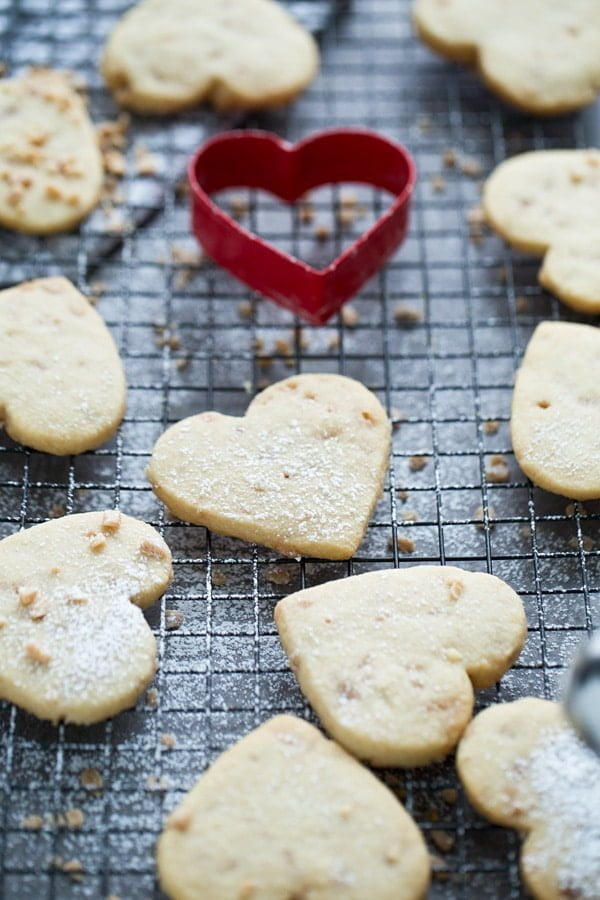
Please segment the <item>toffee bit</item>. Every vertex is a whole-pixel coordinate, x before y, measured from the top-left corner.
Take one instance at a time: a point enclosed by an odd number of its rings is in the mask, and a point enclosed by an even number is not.
[[[278,565],[273,565],[266,568],[264,575],[266,581],[278,585],[288,585],[291,581],[293,577],[293,573],[289,567]]]
[[[529,307],[529,303],[527,297],[520,295],[515,298],[515,305],[516,311],[520,313],[524,313],[528,311]]]
[[[458,791],[454,788],[445,788],[440,791],[440,795],[442,799],[446,804],[451,805],[456,804],[458,797]]]
[[[498,432],[500,427],[500,423],[496,420],[488,420],[484,422],[483,427],[484,433],[487,435],[494,435]]]
[[[78,808],[72,808],[65,811],[64,816],[66,824],[66,827],[73,829],[80,829],[83,825],[85,821],[85,816],[82,810]]]
[[[94,768],[87,768],[82,770],[79,776],[80,784],[85,788],[89,790],[102,790],[104,786],[104,781],[100,772]]]
[[[167,733],[163,733],[160,737],[160,742],[161,746],[168,750],[175,747],[177,742],[175,736],[171,734]]]
[[[430,833],[431,839],[436,848],[443,853],[447,853],[451,851],[455,844],[455,838],[449,833],[443,830],[433,829]]]
[[[229,199],[228,204],[231,216],[237,220],[241,220],[248,214],[250,207],[248,200],[243,195],[234,195]]]
[[[309,203],[302,203],[298,209],[298,217],[300,224],[304,225],[308,225],[313,223],[315,218],[315,214],[314,209]]]
[[[50,518],[59,518],[64,516],[66,512],[65,506],[62,504],[56,504],[51,507],[50,512]]]
[[[167,819],[166,828],[173,828],[179,831],[186,831],[192,823],[192,815],[190,812],[180,809],[176,809]]]
[[[41,598],[35,602],[30,609],[30,618],[34,621],[41,621],[47,615],[49,607],[47,599]]]
[[[169,555],[167,548],[147,539],[142,542],[140,546],[140,551],[143,555],[159,559],[167,559]]]
[[[106,546],[107,541],[105,535],[100,533],[96,533],[89,536],[89,546],[92,551],[97,553],[102,551]]]
[[[421,455],[415,455],[410,457],[408,461],[409,469],[413,472],[418,472],[424,469],[428,465],[428,460],[425,456]]]
[[[159,696],[157,688],[150,688],[146,691],[145,698],[145,703],[148,708],[154,709],[158,707]]]
[[[460,170],[466,176],[475,178],[481,175],[482,171],[482,164],[477,160],[470,157],[466,157],[461,161]]]
[[[358,311],[353,307],[349,305],[342,306],[342,308],[340,313],[343,325],[349,328],[353,328],[358,325],[360,318]]]
[[[442,158],[443,163],[446,168],[455,168],[457,160],[457,156],[456,152],[453,147],[449,147],[444,150]]]
[[[34,602],[38,596],[38,592],[36,589],[22,586],[23,587],[19,587],[17,592],[20,606],[27,607],[34,603]]]
[[[491,529],[495,527],[496,521],[496,512],[493,506],[488,506],[488,523],[486,524],[484,517],[484,510],[482,506],[478,506],[473,513],[473,519],[477,520],[475,523],[476,527],[481,530]]]
[[[314,235],[315,239],[319,242],[324,242],[328,240],[331,235],[331,231],[329,227],[324,224],[320,224],[315,227],[314,231]]]
[[[111,534],[115,534],[120,528],[121,524],[121,513],[117,510],[108,510],[103,513],[101,529],[104,532]]]
[[[568,503],[565,509],[565,514],[570,517],[575,516],[577,512],[576,507],[574,503]],[[587,509],[581,501],[578,502],[579,511],[579,515],[584,517],[588,515]]]
[[[499,454],[490,456],[489,463],[485,470],[485,478],[488,483],[507,483],[510,479],[510,472],[505,457]]]
[[[25,652],[30,661],[43,665],[48,665],[51,659],[50,654],[43,649],[40,645],[32,641],[25,644]]]
[[[402,503],[404,503],[408,500],[409,496],[410,496],[408,491],[404,490],[398,490],[397,488],[397,492],[398,498]]]
[[[416,545],[414,540],[405,535],[399,534],[397,537],[397,547],[402,553],[406,553],[410,554],[415,552]]]
[[[249,300],[245,300],[240,303],[237,308],[237,312],[239,317],[246,320],[250,319],[252,316],[252,304]]]
[[[393,316],[396,323],[404,325],[412,325],[422,321],[423,317],[422,313],[416,308],[403,303],[398,303],[394,309]]]
[[[180,628],[184,621],[184,615],[180,610],[174,609],[166,609],[165,614],[165,628],[169,631],[173,631]]]

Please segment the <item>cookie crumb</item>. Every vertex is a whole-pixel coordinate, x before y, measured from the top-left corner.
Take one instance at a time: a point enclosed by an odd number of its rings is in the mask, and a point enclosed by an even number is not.
[[[402,511],[401,517],[403,522],[418,522],[418,515],[416,511],[412,509]]]
[[[443,176],[438,174],[431,177],[430,182],[432,189],[436,193],[441,193],[445,192],[447,186],[446,181]]]
[[[107,541],[105,535],[100,533],[90,534],[89,541],[89,545],[90,549],[94,552],[99,552],[104,550]]]
[[[488,483],[507,483],[510,479],[510,474],[506,459],[502,454],[495,454],[490,457],[488,465],[485,470],[485,478]]]
[[[104,781],[100,772],[94,768],[87,768],[82,770],[79,776],[80,784],[85,788],[89,790],[102,790],[104,786]]]
[[[17,592],[20,606],[27,607],[34,603],[34,602],[38,596],[38,592],[36,589],[22,586],[23,587],[19,587]]]
[[[35,814],[31,814],[23,819],[20,826],[28,830],[40,830],[44,825],[44,820],[42,816]]]
[[[520,313],[524,313],[528,311],[529,307],[529,303],[527,297],[522,295],[518,295],[515,300],[515,305],[516,311]]]
[[[167,559],[169,555],[168,551],[165,547],[147,539],[142,542],[140,546],[140,551],[143,555],[159,559]]]
[[[121,525],[121,513],[117,510],[108,510],[103,513],[101,528],[103,532],[107,532],[113,534],[117,532]]]
[[[250,208],[248,200],[243,195],[234,195],[229,200],[228,204],[230,213],[233,218],[237,220],[240,220],[247,216]]]
[[[456,804],[458,797],[458,791],[454,788],[445,788],[440,791],[440,795],[442,799],[446,804],[451,805]]]
[[[529,540],[530,539],[532,535],[531,530],[529,526],[523,526],[519,529],[519,533],[521,537],[525,540]]]
[[[74,605],[84,605],[88,603],[88,598],[82,595],[70,595],[67,599],[67,603]]]
[[[336,219],[341,229],[345,229],[350,228],[355,222],[358,219],[359,215],[357,210],[348,208],[342,208],[337,213]]]
[[[415,552],[416,546],[415,541],[405,535],[401,534],[397,536],[397,546],[399,550],[403,553],[411,553]]]
[[[49,608],[48,602],[46,598],[39,598],[30,608],[30,618],[34,621],[41,621],[47,615]]]
[[[121,177],[125,174],[126,166],[126,162],[124,154],[118,150],[114,149],[104,151],[103,156],[104,168],[108,173],[117,177]]]
[[[574,503],[569,503],[565,508],[565,514],[570,517],[575,516],[577,511]],[[588,513],[587,509],[581,501],[578,502],[580,516],[588,516]]]
[[[444,853],[450,852],[453,848],[455,844],[455,837],[446,831],[437,829],[433,829],[430,833],[431,839],[437,849]]]
[[[136,159],[136,170],[138,175],[145,176],[149,176],[157,174],[158,170],[158,158],[150,152],[142,143],[135,146],[134,151]]]
[[[358,311],[353,307],[349,305],[342,306],[342,308],[340,313],[343,325],[349,328],[353,328],[358,325],[360,318]]]
[[[413,325],[423,320],[423,316],[419,309],[403,303],[396,304],[393,314],[393,317],[396,323],[404,325]]]
[[[327,345],[328,349],[334,351],[338,349],[340,343],[340,339],[338,334],[333,334],[329,339]]]
[[[238,304],[237,309],[238,316],[242,319],[247,320],[252,317],[252,304],[249,300],[245,300]]]
[[[186,831],[192,823],[192,816],[190,812],[179,809],[176,809],[167,819],[166,828],[173,828],[179,831]]]
[[[59,518],[64,516],[66,511],[64,504],[54,504],[50,510],[50,518]]]
[[[420,115],[417,120],[417,127],[422,133],[426,133],[432,130],[433,124],[429,116],[425,115]]]
[[[184,621],[184,615],[180,610],[171,608],[165,610],[165,628],[169,631],[174,631],[181,627]]]
[[[228,581],[228,575],[217,567],[213,567],[212,574],[212,583],[217,587],[222,587],[226,585]]]
[[[298,209],[298,217],[300,224],[305,225],[312,224],[314,220],[315,216],[314,210],[312,206],[308,203],[301,203]]]
[[[413,472],[417,472],[422,470],[428,465],[428,460],[425,456],[421,455],[416,455],[410,457],[408,461],[409,469]]]
[[[146,781],[147,789],[153,792],[163,792],[167,790],[171,787],[170,779],[164,776],[159,777],[155,775],[149,775]]]
[[[500,427],[500,423],[496,420],[486,420],[483,425],[483,430],[486,435],[494,435],[498,432]]]
[[[594,540],[587,536],[582,536],[582,547],[585,552],[589,552],[594,549],[596,545]],[[569,547],[575,550],[579,550],[579,544],[578,539],[575,535],[569,539],[568,544]]]
[[[160,743],[164,748],[169,750],[174,748],[177,742],[175,736],[171,734],[167,733],[163,733],[160,737]]]
[[[50,661],[51,657],[49,653],[44,650],[40,645],[34,642],[28,642],[25,646],[25,652],[28,658],[33,662],[43,665],[47,665]]]

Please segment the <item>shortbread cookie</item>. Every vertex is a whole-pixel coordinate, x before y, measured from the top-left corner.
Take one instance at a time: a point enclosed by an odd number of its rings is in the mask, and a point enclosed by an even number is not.
[[[151,681],[156,669],[156,641],[141,611],[155,601],[165,590],[172,576],[170,551],[160,535],[150,526],[113,510],[67,516],[15,534],[0,541],[0,696],[45,720],[90,724],[105,719],[132,705],[145,686]]]
[[[453,567],[426,566],[378,571],[334,581],[290,595],[276,604],[275,617],[281,640],[303,692],[332,736],[350,752],[376,766],[409,766],[426,764],[441,759],[455,746],[473,713],[474,689],[492,686],[517,658],[526,637],[526,622],[521,600],[510,587],[494,576],[466,571]]]
[[[308,555],[331,559],[347,559],[357,550],[383,485],[390,445],[390,424],[380,403],[362,384],[340,375],[298,375],[270,386],[252,401],[243,419],[208,411],[175,424],[157,441],[147,473],[155,492],[175,516],[223,534],[262,544],[288,555]]]
[[[486,217],[490,225],[506,240],[517,249],[536,255],[546,255],[539,277],[540,282],[571,307],[585,313],[600,313],[600,290],[598,286],[600,271],[600,150],[551,150],[530,152],[516,156],[500,164],[486,181],[483,198]]]
[[[457,755],[458,772],[471,802],[480,813],[495,823],[517,829],[526,835],[521,857],[521,868],[528,890],[539,900],[598,900],[600,887],[600,758],[582,743],[565,719],[560,704],[538,699],[528,698],[487,709],[473,720],[460,743]]]
[[[64,76],[51,70],[33,70],[22,78],[0,81],[0,226],[39,235],[70,229],[80,222],[98,203],[103,179],[103,167],[96,134],[80,96],[72,90]]]
[[[313,38],[274,0],[143,0],[122,18],[109,37],[102,60],[102,71],[108,85],[119,103],[139,112],[165,114],[208,101],[219,109],[264,107],[289,102],[312,81],[318,69],[318,51]]]
[[[515,456],[523,472],[538,485],[546,490],[579,500],[600,498],[600,328],[581,324],[548,321],[538,325],[528,345],[521,367],[517,373],[512,403],[511,434]]]
[[[157,858],[162,887],[173,900],[225,900],[275,900],[279,898],[343,898],[347,900],[417,900],[424,897],[429,878],[429,861],[422,836],[406,811],[387,788],[332,741],[325,739],[316,728],[291,715],[273,717],[222,755],[196,784],[169,818],[158,845]]]
[[[0,418],[11,438],[39,450],[60,455],[80,453],[99,446],[115,432],[124,414],[126,395],[125,377],[115,344],[102,319],[82,294],[64,277],[51,277],[28,282],[0,292]]]
[[[414,0],[414,18],[420,37],[436,51],[453,60],[476,64],[482,78],[502,99],[528,112],[543,115],[563,113],[592,103],[600,87],[600,4],[595,0],[458,0]]]

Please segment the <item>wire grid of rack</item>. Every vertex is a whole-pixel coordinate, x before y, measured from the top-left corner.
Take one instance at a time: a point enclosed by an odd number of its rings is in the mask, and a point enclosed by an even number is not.
[[[79,232],[45,240],[1,234],[0,284],[61,271],[85,291],[95,279],[106,284],[98,308],[118,341],[129,382],[129,411],[116,439],[96,452],[63,460],[22,449],[3,436],[0,448],[0,532],[3,536],[57,514],[117,506],[158,526],[173,550],[176,575],[170,591],[149,614],[161,654],[154,704],[142,696],[136,708],[96,727],[54,727],[0,703],[0,896],[8,900],[110,896],[131,900],[158,896],[152,851],[165,815],[218,753],[265,719],[284,710],[311,717],[280,650],[271,615],[276,599],[293,590],[345,575],[388,566],[442,561],[504,577],[522,596],[529,616],[529,639],[520,660],[495,689],[478,694],[479,705],[530,695],[554,697],[573,650],[600,615],[600,553],[585,539],[598,537],[599,504],[574,504],[534,489],[512,459],[508,423],[513,373],[532,330],[541,319],[573,316],[536,285],[537,262],[514,255],[492,234],[476,244],[470,238],[466,212],[478,202],[480,181],[442,163],[447,147],[481,164],[483,174],[508,155],[527,149],[585,145],[586,135],[582,116],[543,120],[524,117],[501,106],[470,74],[434,58],[412,35],[408,0],[358,0],[339,10],[323,38],[323,73],[306,95],[288,109],[246,118],[219,118],[206,109],[168,120],[135,120],[130,131],[132,142],[143,141],[161,163],[155,177],[125,177],[123,219],[140,227],[115,238],[102,211],[94,213]],[[189,279],[171,246],[192,248],[186,202],[176,187],[188,156],[206,135],[237,124],[269,128],[293,140],[326,126],[356,124],[373,127],[408,144],[421,170],[410,234],[401,251],[352,303],[359,317],[352,328],[337,318],[323,328],[302,327],[292,315],[256,297],[209,262]],[[357,556],[347,564],[279,559],[270,552],[172,520],[150,490],[143,472],[155,440],[169,423],[207,407],[239,415],[263,380],[306,371],[339,371],[363,381],[391,410],[401,410],[385,492]],[[430,897],[519,897],[518,840],[509,831],[491,827],[473,813],[459,789],[456,802],[445,803],[440,791],[457,785],[452,760],[424,770],[382,773],[426,832],[442,830],[452,838],[447,853],[430,844],[442,868],[433,881]],[[126,4],[123,0],[0,0],[1,55],[13,73],[32,63],[72,68],[86,76],[95,120],[116,115],[95,68],[104,35]],[[250,225],[297,253],[311,243],[292,214],[262,195],[250,195]],[[24,816],[58,814],[76,806],[85,812],[84,826],[74,831],[50,823],[35,832],[22,827]],[[315,196],[316,219],[331,228],[333,249],[343,240],[334,215],[337,192],[329,188]],[[505,454],[511,471],[508,483],[485,484],[489,454]],[[78,775],[89,766],[102,772],[103,790],[83,790]],[[423,318],[409,326],[397,323],[393,313],[400,302],[418,309]],[[80,861],[86,872],[80,882],[57,869],[56,858]],[[181,344],[156,341],[156,322],[175,329]],[[176,608],[186,616],[179,630],[167,630],[165,610]],[[398,553],[395,538],[402,533],[414,539],[414,553]],[[411,455],[423,455],[428,463],[417,472],[409,466]],[[177,739],[172,750],[160,743],[163,733]],[[369,213],[376,216],[381,198],[373,195]],[[489,419],[500,425],[493,435],[484,427]],[[406,510],[416,511],[417,521],[403,521]]]

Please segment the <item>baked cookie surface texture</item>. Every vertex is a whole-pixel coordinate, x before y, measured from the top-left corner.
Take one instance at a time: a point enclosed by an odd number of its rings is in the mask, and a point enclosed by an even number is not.
[[[0,420],[11,438],[37,450],[60,455],[81,453],[99,446],[115,433],[125,412],[126,387],[123,369],[115,344],[102,318],[82,294],[64,277],[50,277],[24,283],[0,292]]]
[[[283,715],[269,720],[228,750],[208,769],[168,819],[156,851],[161,886],[173,900],[222,900],[226,898],[278,900],[294,897],[354,900],[419,900],[424,897],[429,879],[429,859],[420,831],[394,795],[374,776],[311,725],[293,716]]]
[[[443,758],[454,747],[472,715],[475,689],[492,686],[517,658],[526,637],[526,622],[521,600],[508,585],[492,575],[468,572],[454,567],[420,566],[367,573],[309,588],[286,597],[276,605],[275,618],[280,637],[301,688],[330,734],[350,752],[376,766],[409,766],[426,764]]]
[[[591,149],[534,151],[518,155],[500,164],[489,177],[484,185],[483,202],[487,222],[509,243],[520,250],[540,256],[545,255],[538,277],[541,284],[554,293],[566,304],[583,313],[600,313],[600,151]]]
[[[415,0],[413,8],[415,24],[420,37],[433,49],[449,59],[475,64],[486,84],[504,100],[528,112],[543,115],[563,113],[592,103],[600,87],[600,5],[593,0],[464,0]]]
[[[391,427],[385,411],[374,395],[358,382],[340,375],[299,375],[274,384],[255,397],[243,418],[225,416],[211,411],[182,420],[167,430],[155,445],[147,474],[155,492],[175,516],[223,534],[262,544],[288,555],[307,555],[330,559],[347,559],[357,550],[382,489],[388,462]]]
[[[165,542],[150,525],[111,510],[66,516],[28,529],[0,540],[0,696],[43,719],[81,724],[99,722],[132,705],[156,671],[156,641],[141,611],[160,597],[171,580],[171,555]]]
[[[471,802],[480,813],[494,823],[517,829],[525,836],[521,854],[521,868],[526,885],[536,900],[564,900],[571,897],[580,900],[598,900],[600,888],[600,824],[598,818],[600,803],[600,758],[580,740],[564,717],[561,704],[527,697],[521,700],[488,708],[473,720],[460,743],[457,755],[458,772]]]
[[[297,23],[281,5],[273,0],[143,0],[123,17],[110,35],[104,51],[101,68],[108,86],[119,103],[139,112],[165,114],[207,101],[219,109],[265,107],[287,103],[296,97],[315,77],[319,62],[317,46],[311,35]]]
[[[83,100],[70,86],[65,76],[52,70],[34,69],[21,78],[0,80],[0,225],[14,230],[41,235],[67,230],[78,224],[98,204],[103,180],[103,168],[97,137]]]
[[[512,403],[510,430],[516,459],[524,473],[535,483],[546,490],[579,500],[600,498],[600,329],[587,325],[563,322],[542,322],[536,329],[528,345],[521,367],[517,372]]]

